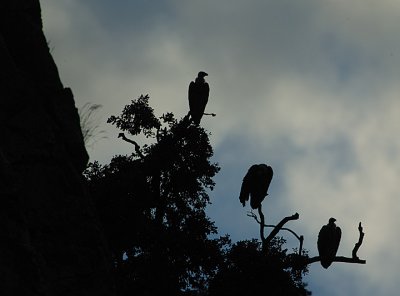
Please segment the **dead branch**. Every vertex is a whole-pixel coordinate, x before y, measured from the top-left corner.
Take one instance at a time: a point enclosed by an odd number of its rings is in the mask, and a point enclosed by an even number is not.
[[[302,255],[302,250],[304,239],[302,235],[300,236],[290,229],[282,227],[289,221],[299,219],[299,214],[297,213],[291,216],[286,217],[279,222],[276,226],[274,225],[265,225],[265,218],[261,206],[257,209],[261,219],[258,219],[257,215],[251,211],[247,213],[247,216],[254,218],[256,222],[260,225],[260,236],[262,241],[263,249],[266,250],[268,245],[272,240],[276,236],[280,230],[285,230],[290,232],[298,239],[300,244],[298,254],[294,263],[290,264],[296,267],[308,265],[317,262],[321,261],[320,256],[315,256],[310,258]],[[336,256],[333,261],[334,262],[352,263],[359,264],[366,264],[366,260],[360,259],[357,255],[357,253],[362,244],[365,233],[363,232],[363,228],[360,221],[358,228],[359,234],[359,238],[352,251],[352,257]],[[273,229],[266,239],[265,237],[264,230],[265,226],[266,227],[272,227]]]
[[[259,224],[260,224],[260,236],[263,243],[264,245],[265,241],[264,229],[265,223],[264,224],[265,220],[265,219],[264,215],[262,211],[262,206],[261,203],[259,209],[258,207],[258,212],[260,216],[260,220],[261,220]]]
[[[295,232],[292,230],[291,229],[282,227],[280,230],[285,231],[287,231],[291,233],[298,239],[301,244],[303,243],[304,238],[301,234],[300,236]],[[262,225],[260,220],[258,218],[256,214],[252,212],[248,212],[247,215],[248,216],[252,218],[254,218],[257,223]],[[277,227],[275,226],[277,225],[265,224],[264,223],[264,227],[273,228]]]
[[[362,264],[366,264],[366,260],[362,260],[357,258],[352,258],[341,256],[336,256],[333,261],[334,262],[353,263]],[[307,265],[312,263],[319,262],[320,260],[320,256],[314,256],[316,257],[309,258],[305,261]]]
[[[247,211],[247,216],[254,218],[258,224],[260,224],[260,220],[259,222],[257,215],[256,217],[256,213],[255,215],[252,211],[248,212]]]
[[[125,141],[134,145],[135,147],[135,151],[139,156],[142,160],[144,157],[144,156],[140,150],[140,146],[133,140],[128,139],[124,134],[125,133],[119,133],[118,138],[122,138]]]
[[[359,232],[359,239],[357,243],[356,243],[354,248],[352,252],[352,258],[357,259],[359,259],[357,255],[357,252],[361,245],[362,245],[363,239],[365,234],[364,234],[362,226],[360,221],[358,228]]]
[[[280,230],[288,231],[289,232],[293,234],[299,241],[299,247],[298,254],[301,255],[304,239],[304,238],[301,234],[300,236],[295,232],[292,229],[281,227],[290,220],[294,220],[298,219],[298,213],[295,214],[289,217],[284,218],[278,225],[268,225],[264,223],[265,219],[260,205],[260,207],[258,210],[260,217],[260,221],[258,218],[256,214],[252,212],[247,212],[247,216],[254,218],[256,222],[260,225],[260,236],[263,243],[263,245],[267,245],[276,235]],[[264,229],[266,227],[274,228],[274,229],[268,237],[268,242],[265,238]],[[297,215],[297,219],[294,219],[296,216]],[[276,231],[275,233],[273,232]]]
[[[300,243],[299,249],[298,251],[298,255],[300,255],[301,257],[302,253],[302,249],[304,240],[304,236],[302,234],[299,239]]]
[[[299,219],[299,215],[300,214],[296,213],[294,215],[286,217],[279,222],[276,226],[271,232],[265,240],[265,243],[269,244],[271,240],[276,236],[278,232],[282,229],[283,225],[292,220],[297,220]]]

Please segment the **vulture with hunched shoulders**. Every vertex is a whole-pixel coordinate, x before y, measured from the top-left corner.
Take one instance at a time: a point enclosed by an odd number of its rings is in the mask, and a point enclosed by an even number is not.
[[[206,105],[208,101],[209,95],[209,84],[205,81],[204,77],[209,75],[201,70],[195,80],[196,81],[191,81],[189,85],[188,96],[190,109],[189,113],[193,122],[198,125],[200,122],[205,110]]]
[[[250,196],[250,205],[252,209],[258,209],[261,205],[261,203],[268,194],[267,192],[271,181],[273,176],[273,171],[271,167],[265,164],[257,164],[251,166],[243,179],[239,199],[244,207]]]
[[[320,231],[318,237],[317,244],[318,250],[320,257],[320,262],[322,266],[326,269],[329,267],[334,260],[340,243],[341,235],[341,229],[335,224],[336,218],[330,218],[328,224],[323,226]]]

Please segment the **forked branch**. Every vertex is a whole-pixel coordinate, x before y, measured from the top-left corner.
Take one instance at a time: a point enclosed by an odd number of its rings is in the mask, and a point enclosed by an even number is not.
[[[288,221],[295,220],[299,219],[299,214],[297,213],[291,216],[286,217],[283,219],[276,225],[266,225],[265,223],[265,219],[264,215],[262,211],[262,207],[261,206],[257,209],[260,217],[260,221],[257,216],[257,215],[250,211],[247,215],[250,217],[254,218],[256,221],[260,226],[260,235],[264,249],[267,246],[278,233],[280,230],[284,230],[288,231],[294,235],[299,241],[300,245],[299,250],[299,255],[301,255],[304,238],[305,237],[297,235],[294,231],[288,228],[283,227]],[[264,230],[265,226],[266,227],[272,227],[273,229],[266,239],[265,237]]]

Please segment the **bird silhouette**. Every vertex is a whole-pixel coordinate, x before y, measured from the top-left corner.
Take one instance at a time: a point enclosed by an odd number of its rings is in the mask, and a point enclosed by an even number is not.
[[[190,109],[189,113],[193,122],[196,124],[200,124],[201,119],[204,113],[205,107],[208,102],[209,94],[209,84],[205,81],[204,77],[209,75],[201,70],[195,80],[196,81],[191,81],[189,85],[188,96]]]
[[[267,192],[271,181],[273,176],[273,171],[271,167],[265,164],[257,164],[251,166],[243,179],[239,199],[243,206],[245,206],[247,200],[248,201],[250,195],[250,205],[252,209],[258,209],[261,205],[261,203],[268,194]]]
[[[320,258],[320,262],[322,266],[326,269],[331,265],[335,257],[340,243],[341,235],[341,229],[335,224],[336,218],[330,218],[328,224],[323,226],[320,231],[318,237],[317,245]]]

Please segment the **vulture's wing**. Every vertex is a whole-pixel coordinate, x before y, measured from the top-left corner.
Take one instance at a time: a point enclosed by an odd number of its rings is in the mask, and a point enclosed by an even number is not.
[[[333,239],[332,245],[334,256],[336,256],[340,242],[341,238],[341,229],[338,227],[336,227]]]
[[[243,206],[244,207],[246,203],[249,199],[250,189],[250,181],[247,173],[245,177],[243,179],[240,194],[239,199]]]
[[[195,88],[196,88],[195,84],[192,80],[189,85],[188,93],[189,107],[192,113],[195,107],[196,97],[196,92]]]
[[[251,199],[251,208],[255,209],[259,208],[266,195],[273,176],[273,171],[271,167],[265,164],[260,164],[256,166],[252,175],[253,181],[252,180]]]

